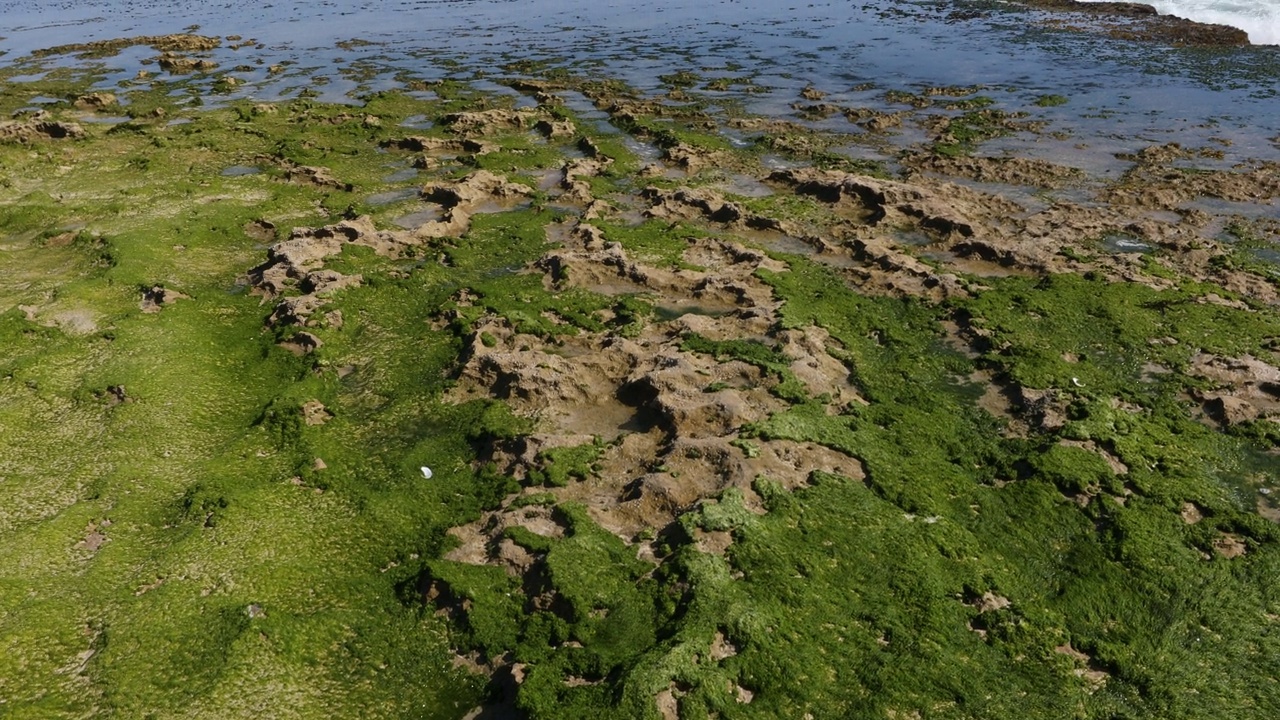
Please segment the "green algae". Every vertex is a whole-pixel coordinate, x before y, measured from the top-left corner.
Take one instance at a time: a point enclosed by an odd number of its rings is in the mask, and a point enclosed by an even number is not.
[[[1061,275],[1035,280],[1003,279],[991,290],[959,308],[961,320],[991,334],[986,360],[1020,383],[1034,388],[1069,387],[1089,396],[1114,396],[1138,399],[1168,390],[1165,381],[1145,376],[1144,365],[1156,363],[1172,369],[1184,369],[1195,351],[1238,357],[1245,354],[1264,354],[1271,340],[1280,335],[1280,322],[1268,311],[1243,312],[1202,300],[1206,295],[1223,290],[1187,283],[1177,290],[1159,291],[1133,283],[1110,283],[1097,278]],[[1183,373],[1172,373],[1169,382],[1189,383]]]
[[[1225,290],[1186,282],[1166,291],[1084,277],[984,279],[985,289],[943,305],[862,295],[834,270],[790,255],[786,272],[759,272],[783,304],[778,329],[825,328],[864,403],[837,407],[790,375],[788,358],[764,342],[685,336],[682,350],[758,366],[790,406],[745,430],[736,445],[748,457],[773,440],[815,442],[859,461],[864,480],[817,472],[793,492],[767,476],[686,509],[654,539],[657,567],[593,521],[584,506],[534,492],[476,461],[479,449],[532,431],[502,402],[445,403],[460,352],[485,318],[547,340],[578,332],[638,334],[658,315],[648,300],[549,287],[524,269],[547,248],[546,226],[565,217],[541,203],[477,217],[461,239],[432,241],[427,262],[348,248],[326,266],[367,279],[331,298],[346,322],[312,329],[326,344],[301,358],[276,346],[290,331],[264,328],[269,309],[237,283],[263,252],[240,228],[266,218],[280,235],[366,209],[385,227],[398,209],[360,206],[359,193],[382,185],[387,156],[376,151],[403,118],[473,107],[470,93],[439,87],[439,103],[388,93],[368,97],[361,114],[304,100],[193,112],[187,125],[144,123],[42,148],[33,164],[22,147],[0,146],[15,191],[0,220],[21,261],[0,286],[0,604],[0,690],[20,716],[178,714],[195,704],[229,717],[287,698],[299,716],[460,717],[498,690],[454,665],[455,651],[525,666],[514,704],[531,717],[658,717],[654,696],[669,691],[683,717],[1240,717],[1274,706],[1277,533],[1237,492],[1243,476],[1280,481],[1259,459],[1266,433],[1228,435],[1195,420],[1182,394],[1198,387],[1183,373],[1194,352],[1267,357],[1280,330],[1269,308],[1242,310],[1202,301]],[[564,537],[511,527],[504,536],[538,558],[546,572],[532,578],[440,558],[455,543],[448,531],[502,505],[550,507]],[[962,379],[982,368],[1005,384],[1064,393],[1066,424],[1016,432],[977,404]],[[678,269],[698,224],[600,224],[605,236],[647,260]],[[592,475],[603,443],[544,451],[529,483],[558,487]],[[563,148],[514,132],[475,166],[518,171],[553,167]],[[276,162],[322,165],[353,190],[286,184]],[[766,214],[821,222],[816,205],[784,195],[747,202]],[[947,319],[983,338],[973,359],[942,344]],[[190,296],[151,314],[140,310],[141,290],[160,284]],[[602,187],[621,187],[635,158],[603,137],[598,145],[616,161]],[[733,541],[723,556],[698,550],[699,533],[728,533]],[[331,415],[322,426],[302,421],[304,403],[319,400]],[[247,162],[268,166],[261,175],[222,177],[225,166]],[[94,327],[79,334],[59,314],[88,310]],[[1216,548],[1229,533],[1248,553],[1228,560]],[[667,140],[722,147],[678,128]],[[1191,525],[1179,514],[1189,502],[1205,516]],[[57,166],[72,163],[77,172],[52,182]],[[1125,473],[1082,443],[1113,454]],[[16,306],[36,303],[34,320]]]
[[[535,459],[541,466],[529,472],[530,483],[562,488],[572,480],[583,480],[595,473],[598,467],[596,463],[604,449],[604,442],[598,438],[593,442],[573,447],[557,448],[541,451]]]
[[[316,203],[344,206],[346,194],[282,183],[263,176],[222,177],[224,166],[264,155],[325,164],[363,184],[384,173],[374,151],[380,133],[356,123],[312,126],[341,113],[301,102],[269,115],[223,110],[197,114],[184,126],[145,125],[125,134],[92,127],[86,140],[45,146],[49,163],[23,163],[14,183],[37,188],[48,166],[71,162],[78,169],[45,191],[27,191],[5,207],[6,242],[26,242],[32,270],[56,281],[53,303],[19,275],[3,288],[6,307],[31,302],[39,320],[84,309],[97,330],[70,336],[6,310],[4,447],[5,513],[5,695],[20,713],[169,713],[197,702],[237,716],[261,693],[286,693],[300,713],[319,716],[352,706],[384,716],[454,716],[479,701],[479,683],[451,667],[440,621],[405,608],[395,597],[401,573],[378,571],[439,546],[444,530],[478,510],[484,500],[451,501],[473,445],[458,429],[478,426],[479,416],[441,405],[436,424],[409,420],[444,386],[459,340],[423,333],[438,308],[395,282],[350,291],[338,300],[353,321],[340,331],[326,330],[323,357],[300,359],[276,348],[258,299],[234,292],[239,277],[261,259],[261,249],[239,227],[266,216],[287,229],[319,220]],[[140,289],[161,283],[189,296],[153,315],[139,311]],[[82,651],[89,654],[74,684],[36,682]],[[302,400],[320,399],[334,414],[325,427],[305,426],[297,414]],[[58,560],[41,568],[17,560],[20,547],[39,547]],[[106,387],[124,387],[128,400],[114,405],[96,399]],[[437,469],[435,486],[407,480],[428,462]],[[28,641],[36,635],[51,639],[53,652],[33,656]],[[82,226],[70,243],[50,245],[62,227]],[[328,369],[354,360],[361,369],[341,380]],[[377,338],[372,356],[351,358],[351,347]],[[65,593],[67,575],[87,578]],[[398,690],[412,684],[424,689],[410,697]],[[49,518],[65,518],[51,537]]]
[[[623,248],[650,262],[673,269],[704,270],[684,260],[684,253],[694,241],[707,235],[707,231],[687,223],[669,223],[654,218],[639,225],[630,225],[614,222],[601,222],[597,224],[608,240],[620,243]]]
[[[807,390],[790,369],[790,361],[781,353],[756,340],[735,340],[713,341],[696,334],[691,334],[682,339],[681,350],[710,355],[720,362],[735,360],[752,365],[771,375],[774,381],[770,388],[771,393],[791,402],[802,402],[808,398]]]
[[[1039,107],[1055,107],[1067,104],[1068,100],[1065,96],[1053,94],[1040,95],[1033,104]]]

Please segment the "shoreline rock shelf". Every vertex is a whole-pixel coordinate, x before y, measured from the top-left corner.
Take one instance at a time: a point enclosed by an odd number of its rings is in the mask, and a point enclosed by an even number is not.
[[[873,133],[835,131],[717,104],[695,74],[664,76],[662,91],[517,65],[499,90],[451,79],[364,94],[358,111],[305,98],[185,107],[163,86],[120,87],[112,100],[133,118],[116,128],[70,121],[109,102],[83,102],[95,83],[30,85],[70,100],[0,127],[6,216],[0,264],[0,441],[0,608],[14,641],[0,660],[0,693],[18,708],[53,707],[64,716],[206,709],[239,718],[286,697],[300,716],[469,717],[517,711],[531,717],[881,717],[1235,716],[1274,702],[1274,576],[1280,557],[1280,343],[1278,223],[1265,212],[1280,194],[1272,161],[1219,165],[1213,149],[1125,138],[1116,173],[983,150],[995,138],[1051,132],[1022,107],[992,113],[976,89],[936,88],[853,113],[837,92],[805,85],[800,97],[859,120],[893,116]],[[222,42],[141,37],[64,52],[107,52],[142,43],[163,52],[208,53]],[[903,145],[891,163],[835,152],[851,141]]]

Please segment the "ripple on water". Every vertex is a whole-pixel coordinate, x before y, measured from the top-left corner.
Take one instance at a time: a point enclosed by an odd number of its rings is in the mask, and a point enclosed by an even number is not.
[[[403,182],[416,179],[419,173],[418,169],[412,168],[405,168],[383,178],[384,182],[388,183]]]
[[[1254,256],[1263,261],[1269,263],[1274,264],[1280,267],[1280,250],[1269,248],[1254,248],[1250,251]]]
[[[667,321],[674,320],[687,315],[699,315],[709,317],[720,317],[736,311],[737,307],[730,304],[719,304],[713,305],[684,302],[678,303],[667,303],[659,302],[654,305],[654,314],[659,321]]]
[[[421,114],[417,114],[405,118],[398,126],[413,129],[428,129],[434,126],[434,122],[427,118],[427,116]]]
[[[1099,244],[1102,249],[1111,253],[1148,253],[1154,250],[1153,246],[1133,236],[1120,233],[1108,233],[1101,238]]]
[[[419,192],[417,188],[403,188],[369,195],[365,201],[370,205],[378,206],[391,204],[419,196]]]
[[[428,205],[419,210],[403,215],[392,220],[392,223],[402,228],[411,230],[427,223],[439,221],[442,216],[442,209],[436,205]]]
[[[767,197],[775,194],[775,190],[758,179],[749,175],[735,173],[730,175],[722,182],[717,184],[716,188],[725,193],[745,197],[756,198]]]

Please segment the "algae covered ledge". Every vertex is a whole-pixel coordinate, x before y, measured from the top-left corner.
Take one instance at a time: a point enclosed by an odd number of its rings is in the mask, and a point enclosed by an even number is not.
[[[254,52],[240,36],[162,35],[54,47],[0,69],[0,303],[0,716],[57,717],[1002,718],[1263,717],[1279,708],[1280,491],[1280,168],[1273,159],[1240,156],[1225,136],[1202,144],[1124,139],[1099,168],[1060,153],[1008,149],[1102,145],[1054,126],[1073,101],[1063,94],[980,86],[773,87],[740,69],[686,66],[644,89],[595,71],[527,60],[478,69],[426,58],[435,71],[384,78],[357,62],[336,72],[357,87],[343,103],[317,98],[315,67],[227,62],[221,51]],[[263,76],[306,86],[269,101],[241,92]],[[748,110],[750,98],[786,93],[774,115]]]

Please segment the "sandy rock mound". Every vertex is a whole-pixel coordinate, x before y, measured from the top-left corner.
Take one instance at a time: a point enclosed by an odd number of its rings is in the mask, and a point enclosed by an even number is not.
[[[513,130],[519,130],[534,125],[539,111],[527,109],[493,109],[480,111],[450,113],[440,118],[440,123],[456,133],[466,135],[484,135]]]
[[[75,107],[87,110],[98,110],[117,104],[117,98],[113,93],[99,92],[79,96],[73,103]]]
[[[832,203],[848,202],[858,204],[865,210],[867,223],[912,224],[946,235],[953,233],[963,237],[973,236],[977,219],[992,211],[988,204],[989,198],[960,187],[944,184],[932,186],[912,184],[844,173],[807,168],[777,171],[769,176],[769,181],[793,187],[797,193],[812,195]]]
[[[74,43],[36,50],[30,54],[34,57],[44,57],[53,55],[86,52],[99,56],[105,56],[133,46],[146,45],[162,52],[187,51],[208,51],[220,46],[221,40],[216,37],[187,34],[170,34],[166,35],[137,36],[126,38],[117,38],[81,43]]]
[[[421,154],[412,161],[413,166],[422,169],[428,169],[438,167],[443,159],[463,155],[481,156],[499,150],[498,145],[468,138],[439,138],[419,136],[410,136],[383,142],[383,147]]]
[[[986,183],[997,183],[1047,188],[1054,188],[1083,179],[1084,173],[1080,169],[1054,164],[1043,160],[1014,157],[944,156],[933,154],[917,154],[904,159],[903,164],[915,170],[965,178]]]
[[[1253,357],[1229,358],[1199,352],[1191,361],[1188,371],[1190,375],[1208,380],[1214,384],[1214,389],[1199,392],[1198,397],[1209,415],[1225,425],[1234,425],[1260,419],[1267,419],[1280,423],[1280,368]]]
[[[143,296],[139,306],[143,313],[157,313],[166,305],[170,305],[181,299],[186,299],[190,297],[175,290],[159,286],[153,286],[143,292]]]
[[[194,72],[207,72],[217,69],[218,63],[208,59],[187,57],[169,52],[164,52],[156,60],[157,64],[164,70],[172,74],[186,74]]]
[[[442,237],[458,237],[469,229],[472,215],[491,207],[497,209],[510,207],[532,194],[532,189],[524,185],[507,181],[505,177],[480,169],[457,182],[430,183],[421,190],[422,198],[445,207],[440,220],[426,222],[414,229],[414,235],[419,238]]]
[[[478,204],[490,200],[501,200],[527,196],[531,192],[527,186],[516,183],[509,182],[503,177],[484,170],[478,170],[456,183],[436,183],[425,186],[422,193],[425,198],[451,208]]]
[[[0,142],[28,142],[47,139],[76,139],[84,136],[85,132],[81,126],[75,123],[67,123],[49,120],[45,114],[41,113],[25,120],[0,122]]]
[[[553,339],[520,334],[500,317],[479,321],[462,360],[453,399],[460,402],[484,396],[502,400],[518,414],[535,419],[535,434],[490,447],[485,458],[501,472],[531,484],[523,494],[550,493],[555,499],[580,501],[599,524],[630,542],[638,533],[666,527],[681,513],[733,486],[758,505],[751,484],[762,473],[790,487],[804,484],[815,470],[862,478],[860,463],[840,453],[808,444],[741,439],[742,429],[788,406],[774,391],[786,372],[815,395],[825,394],[834,406],[861,401],[844,364],[831,355],[834,342],[822,329],[776,330],[776,302],[769,287],[754,275],[763,267],[780,272],[785,266],[750,248],[715,238],[701,238],[684,253],[687,263],[710,270],[658,268],[634,257],[588,222],[563,230],[564,245],[535,263],[551,286],[622,287],[660,299],[675,317],[650,323],[636,338],[597,332]],[[516,573],[530,561],[503,544],[499,534],[527,513],[516,496],[511,505],[453,533],[462,541],[456,558],[501,565]],[[762,366],[716,350],[718,342],[741,342],[745,337],[778,360]],[[554,469],[559,447],[593,458],[569,476]],[[545,489],[535,486],[551,476],[561,479]]]
[[[286,240],[271,246],[266,261],[249,272],[248,281],[256,293],[274,299],[288,292],[299,291],[303,294],[280,298],[268,319],[269,325],[312,325],[311,317],[325,306],[325,298],[342,289],[358,286],[364,279],[358,275],[346,275],[323,267],[325,260],[341,253],[345,245],[352,244],[371,248],[379,254],[393,257],[420,243],[409,233],[377,230],[369,216],[360,217],[320,228],[296,228]],[[256,231],[261,223],[251,223],[245,231]]]
[[[1104,194],[1104,199],[1110,203],[1168,210],[1173,210],[1190,201],[1204,197],[1244,203],[1265,202],[1280,196],[1280,162],[1255,162],[1226,170],[1194,167],[1197,160],[1215,160],[1221,153],[1215,150],[1199,150],[1184,148],[1176,143],[1146,147],[1133,154],[1121,154],[1119,158],[1136,163],[1120,182]]]
[[[284,181],[296,184],[320,188],[326,188],[348,192],[354,187],[349,183],[342,182],[333,176],[330,170],[326,168],[300,165],[284,158],[263,156],[258,159],[263,162],[275,164],[284,170]]]
[[[587,157],[569,159],[562,168],[563,177],[559,185],[563,191],[560,199],[567,202],[573,202],[589,205],[595,201],[588,178],[599,176],[604,173],[613,162],[612,158],[606,156],[600,148],[588,138],[583,138],[578,144],[579,148]],[[595,214],[587,214],[583,219],[591,219]]]

